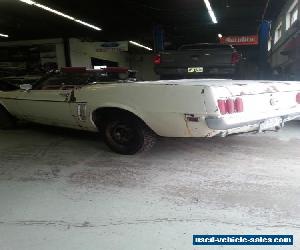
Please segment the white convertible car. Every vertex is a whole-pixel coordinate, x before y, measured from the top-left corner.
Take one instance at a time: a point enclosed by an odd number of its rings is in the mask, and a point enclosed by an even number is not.
[[[157,136],[170,137],[204,137],[225,136],[233,134],[271,130],[276,130],[282,128],[286,122],[300,117],[300,84],[295,82],[276,82],[220,80],[186,80],[143,82],[134,82],[123,80],[117,80],[113,73],[119,73],[126,74],[128,70],[119,68],[109,68],[101,71],[87,70],[83,68],[66,68],[60,72],[51,74],[39,81],[33,86],[26,84],[19,89],[7,91],[0,91],[0,127],[4,129],[13,127],[18,119],[43,124],[97,132],[102,130],[107,145],[116,152],[123,154],[134,154],[152,147]]]

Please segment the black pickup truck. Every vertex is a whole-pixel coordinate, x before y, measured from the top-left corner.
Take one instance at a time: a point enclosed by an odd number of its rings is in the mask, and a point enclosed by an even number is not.
[[[200,78],[204,77],[209,78],[233,78],[237,72],[241,57],[234,47],[230,45],[201,43],[201,44],[182,45],[178,50],[162,52],[154,57],[155,71],[160,77],[162,79]]]

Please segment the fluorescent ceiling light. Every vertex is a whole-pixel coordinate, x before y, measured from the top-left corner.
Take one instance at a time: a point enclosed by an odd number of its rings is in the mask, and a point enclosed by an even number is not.
[[[99,31],[102,29],[96,26],[83,21],[78,19],[75,19],[74,21],[86,26],[94,29]]]
[[[71,20],[75,20],[75,18],[65,14],[61,12],[50,8],[46,6],[41,4],[35,3],[34,6],[38,7],[47,11],[51,12],[55,14],[66,18]],[[22,1],[24,0],[19,0]]]
[[[96,26],[83,21],[79,19],[77,19],[71,16],[57,10],[51,8],[45,5],[37,3],[37,2],[29,0],[18,0],[20,1],[30,5],[38,7],[52,13],[63,17],[81,24],[83,25],[99,31],[102,29]]]
[[[224,36],[222,34],[218,34],[218,37],[221,38]]]
[[[218,23],[217,19],[213,10],[209,1],[210,0],[204,0],[206,6],[209,14],[213,23],[216,24]]]
[[[152,51],[153,49],[138,43],[134,41],[129,41],[129,43],[139,47],[143,48],[147,50]]]
[[[10,37],[6,34],[4,34],[0,33],[0,37],[4,37],[7,38]]]
[[[20,1],[28,4],[32,5],[36,2],[29,0],[20,0]]]

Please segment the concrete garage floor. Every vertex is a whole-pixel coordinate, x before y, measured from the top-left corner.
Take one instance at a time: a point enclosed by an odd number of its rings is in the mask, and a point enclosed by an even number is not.
[[[136,156],[122,156],[111,153],[96,135],[78,132],[34,126],[13,131],[0,131],[0,250],[30,250],[61,249],[65,250],[150,249],[264,249],[268,247],[192,247],[192,234],[293,234],[295,238],[295,246],[271,249],[300,249],[300,122],[292,122],[282,132],[259,135],[243,135],[226,138],[204,139],[162,139],[152,152]]]

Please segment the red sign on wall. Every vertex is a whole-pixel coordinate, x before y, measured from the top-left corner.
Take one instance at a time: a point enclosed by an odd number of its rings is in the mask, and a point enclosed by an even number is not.
[[[259,39],[258,35],[252,35],[250,36],[231,36],[223,37],[220,39],[220,43],[224,44],[239,45],[258,45],[259,43]]]

